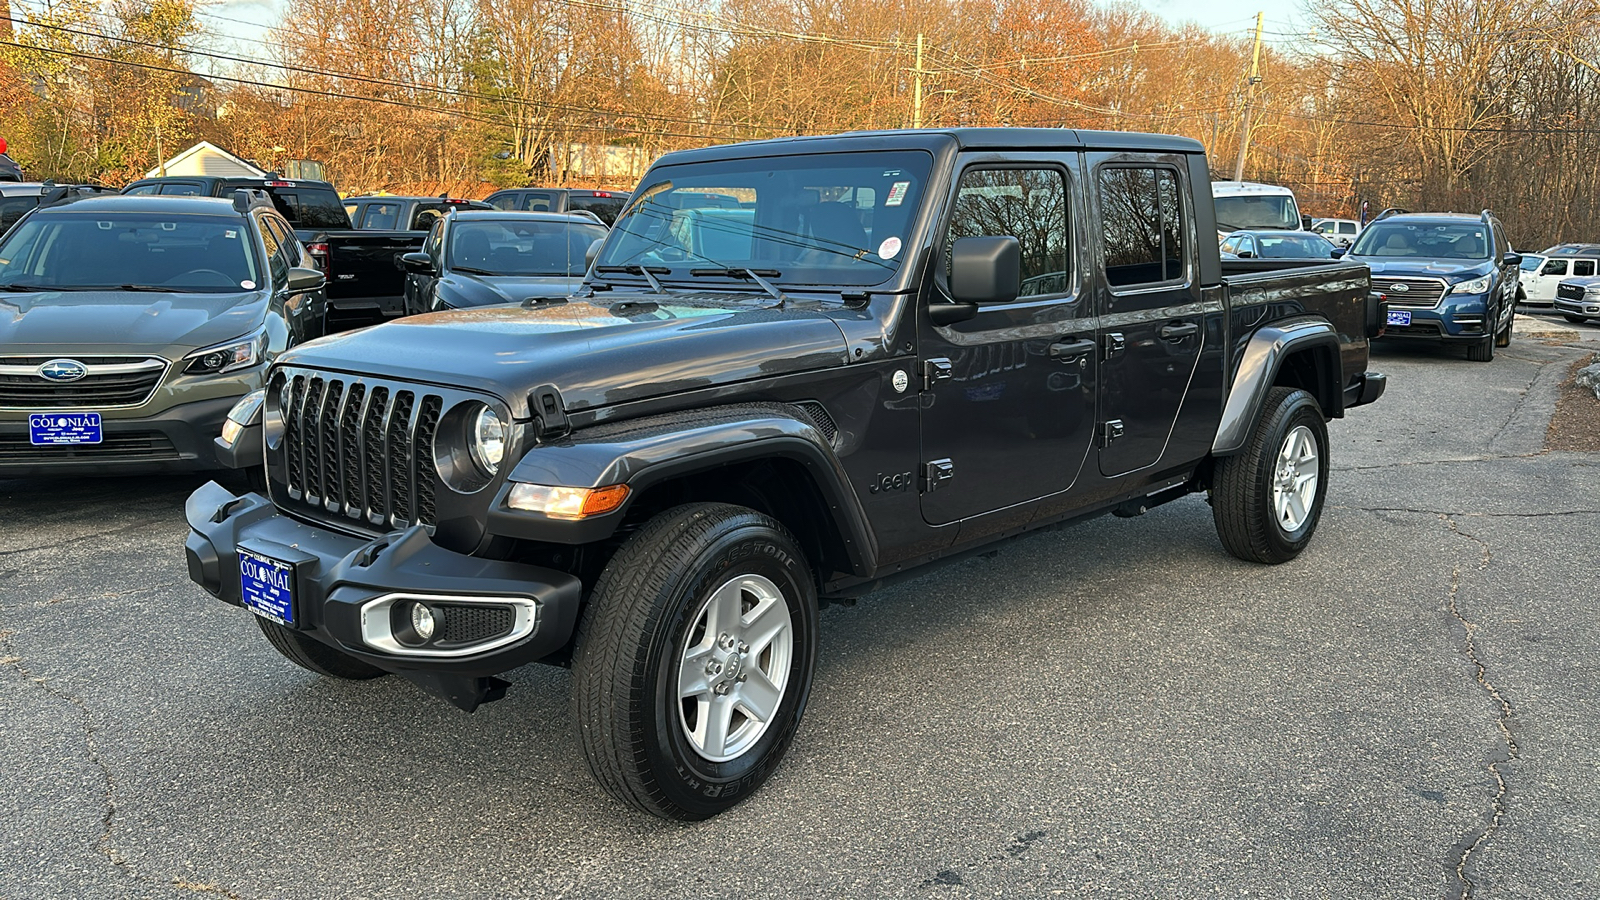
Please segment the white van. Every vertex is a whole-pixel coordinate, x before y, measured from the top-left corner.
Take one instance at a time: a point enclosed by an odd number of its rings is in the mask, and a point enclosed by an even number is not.
[[[1523,268],[1520,274],[1519,302],[1531,305],[1552,306],[1555,300],[1557,285],[1567,277],[1593,277],[1600,268],[1600,244],[1562,244],[1548,249],[1542,253],[1525,255]],[[1535,269],[1529,268],[1528,263],[1533,257],[1542,257],[1542,263]]]
[[[1349,248],[1359,234],[1361,229],[1360,223],[1350,219],[1322,218],[1313,220],[1311,230],[1322,235],[1337,246]]]
[[[1310,230],[1310,218],[1302,216],[1292,190],[1286,187],[1252,182],[1222,181],[1212,183],[1219,239],[1235,230],[1256,229]]]

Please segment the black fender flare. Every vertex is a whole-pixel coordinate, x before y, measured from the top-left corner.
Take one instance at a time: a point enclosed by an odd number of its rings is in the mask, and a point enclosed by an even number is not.
[[[1260,327],[1251,336],[1242,350],[1212,447],[1212,455],[1229,455],[1241,449],[1258,422],[1266,397],[1286,359],[1300,352],[1326,353],[1335,378],[1339,378],[1341,341],[1331,322],[1317,316],[1307,315],[1280,320]],[[1342,391],[1335,389],[1329,393],[1335,404],[1342,403]],[[1329,402],[1326,396],[1318,395],[1317,400],[1324,405]]]
[[[533,447],[515,465],[493,501],[487,518],[489,534],[562,544],[586,544],[612,537],[637,496],[656,484],[738,462],[776,458],[794,461],[802,467],[821,494],[854,573],[866,576],[875,566],[879,550],[865,513],[832,444],[801,409],[781,402],[721,407],[653,416],[583,429],[554,442]],[[577,521],[552,518],[537,512],[510,509],[506,503],[514,482],[588,488],[625,484],[632,490],[622,506],[612,512]]]

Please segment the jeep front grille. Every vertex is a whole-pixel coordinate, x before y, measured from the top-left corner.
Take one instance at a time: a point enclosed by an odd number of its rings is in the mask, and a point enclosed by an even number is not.
[[[1374,275],[1371,280],[1372,289],[1386,295],[1389,307],[1398,308],[1430,309],[1438,306],[1445,293],[1446,286],[1444,280],[1433,278],[1382,276]]]
[[[290,501],[383,529],[436,524],[435,492],[438,476],[433,453],[434,438],[445,400],[420,388],[332,374],[279,372],[274,378],[269,402],[279,405],[283,428],[281,451]]]
[[[136,407],[147,402],[160,383],[169,365],[166,359],[143,357],[89,357],[9,356],[0,358],[0,408],[43,410],[83,409],[95,410]],[[86,374],[74,381],[66,382],[51,381],[39,374],[40,367],[57,358],[69,358],[82,365]]]

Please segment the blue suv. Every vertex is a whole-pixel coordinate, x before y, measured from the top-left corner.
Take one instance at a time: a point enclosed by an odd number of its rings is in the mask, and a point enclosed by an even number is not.
[[[1509,346],[1521,256],[1513,252],[1500,222],[1487,210],[1477,216],[1451,213],[1406,213],[1382,217],[1367,226],[1350,249],[1348,256],[1371,267],[1373,290],[1387,295],[1389,313],[1384,337],[1424,339],[1449,343],[1466,343],[1469,360],[1492,361],[1496,347]]]

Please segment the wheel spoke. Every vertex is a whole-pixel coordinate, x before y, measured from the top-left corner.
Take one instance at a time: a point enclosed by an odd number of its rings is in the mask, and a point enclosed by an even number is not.
[[[770,722],[776,711],[783,693],[761,670],[752,668],[748,673],[747,681],[740,686],[740,705],[749,716],[761,722]]]
[[[1305,520],[1307,509],[1300,495],[1294,492],[1288,492],[1285,497],[1288,513],[1285,517],[1285,525],[1291,530],[1298,528]]]
[[[707,641],[714,643],[719,635],[725,633],[737,634],[740,628],[743,587],[740,580],[736,579],[720,587],[711,598],[706,611],[706,623]]]
[[[706,693],[711,689],[705,669],[706,664],[711,658],[711,648],[706,646],[693,648],[687,653],[680,664],[678,695],[682,699]]]
[[[750,613],[748,622],[743,624],[742,633],[752,655],[758,654],[770,644],[774,638],[783,632],[789,625],[787,611],[781,599],[766,598]]]
[[[696,732],[701,749],[708,755],[716,757],[725,755],[729,732],[729,727],[734,710],[734,705],[728,697],[712,697],[709,702],[702,701],[700,707],[700,717],[696,728]]]

